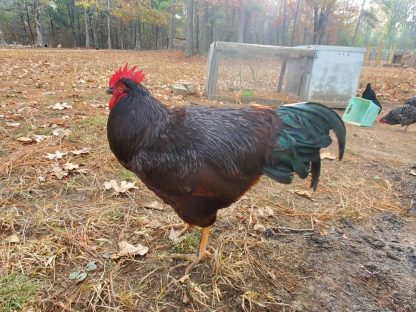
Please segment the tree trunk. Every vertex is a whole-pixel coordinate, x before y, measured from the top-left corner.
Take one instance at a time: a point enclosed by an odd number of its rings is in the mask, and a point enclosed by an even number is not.
[[[0,25],[0,46],[2,46],[6,44],[6,39],[5,41],[4,35],[2,29],[1,22]]]
[[[238,30],[237,42],[243,43],[244,42],[245,34],[245,29],[247,16],[247,12],[245,4],[245,1],[242,0],[240,3],[239,21]]]
[[[329,18],[332,8],[330,3],[328,3],[325,8],[320,8],[320,10],[316,4],[314,7],[314,33],[313,44],[321,44],[325,33]]]
[[[292,46],[294,45],[294,41],[296,32],[298,18],[300,5],[301,0],[297,0],[296,8],[294,17],[293,26],[292,35],[291,37],[290,46]]]
[[[36,42],[36,46],[41,47],[43,46],[43,43],[41,29],[41,24],[40,20],[41,10],[39,0],[34,0],[33,2],[33,6],[35,21],[35,29],[37,37]]]
[[[119,35],[118,33],[119,39],[119,45],[122,50],[124,50],[123,32],[123,26],[120,20],[119,27]]]
[[[185,53],[188,57],[193,55],[193,50],[194,52],[193,45],[193,14],[194,0],[187,0],[187,8],[186,29],[186,51]]]
[[[363,0],[359,16],[357,20],[357,23],[355,28],[354,35],[352,41],[352,46],[354,46],[356,41],[360,25],[364,9],[365,3],[366,5],[366,0]]]
[[[195,6],[194,4],[194,8],[193,31],[194,36],[193,45],[193,52],[195,55],[199,49],[199,16],[197,12],[197,7],[196,9],[197,3]]]
[[[74,17],[73,12],[71,9],[70,3],[69,0],[66,2],[67,6],[68,13],[71,29],[71,31],[73,39],[73,47],[77,47],[77,38],[74,23]]]
[[[18,6],[20,21],[21,22],[24,33],[24,44],[28,44],[29,41],[28,34],[24,19],[24,15],[22,9],[21,3],[19,1],[17,4]]]
[[[140,21],[137,21],[136,25],[135,26],[135,50],[140,50],[141,48],[141,27]]]
[[[175,10],[174,6],[175,4],[175,0],[171,0],[170,2],[169,15],[169,21],[168,40],[168,49],[174,49],[173,39],[174,37],[174,30],[175,14]]]
[[[98,49],[98,41],[96,27],[96,23],[95,21],[90,24],[92,24],[93,36],[93,38],[94,48]],[[95,20],[95,18],[93,19]]]
[[[90,48],[90,39],[89,32],[88,15],[87,10],[88,9],[84,8],[84,12],[85,26],[85,46],[87,49]]]
[[[111,43],[111,36],[110,19],[110,0],[107,0],[107,43],[108,49],[110,49],[112,48]]]
[[[31,22],[30,24],[29,12],[27,4],[25,7],[26,9],[26,16],[29,29],[31,37],[31,43],[34,43],[34,35],[32,29]]]
[[[209,26],[208,11],[208,4],[205,4],[204,7],[202,16],[200,20],[200,48],[199,50],[201,54],[205,55],[208,53],[209,45],[209,41],[208,30]]]
[[[53,20],[50,16],[50,35],[49,46],[52,47],[55,45],[54,38],[54,27]]]
[[[162,49],[163,45],[163,29],[160,25],[156,26],[156,48],[157,50]]]
[[[281,20],[282,20],[280,28],[279,45],[283,46],[286,44],[287,26],[287,2],[286,0],[282,0],[281,11]]]

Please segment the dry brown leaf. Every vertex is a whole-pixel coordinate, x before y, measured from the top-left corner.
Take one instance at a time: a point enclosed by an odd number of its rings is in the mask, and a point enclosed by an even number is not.
[[[168,238],[176,244],[180,243],[181,241],[185,239],[185,236],[180,237],[181,233],[181,230],[176,230],[173,228],[171,228],[169,234]]]
[[[50,138],[50,136],[42,135],[33,135],[32,138],[36,143],[38,143]]]
[[[19,127],[20,125],[20,123],[16,122],[6,122],[6,125],[10,127]]]
[[[162,225],[159,221],[155,220],[152,221],[147,224],[146,223],[146,227],[153,229],[157,229],[162,227]]]
[[[131,189],[137,189],[139,188],[135,186],[135,182],[131,182],[121,181],[119,186],[117,182],[117,181],[113,180],[109,181],[104,183],[104,188],[107,190],[113,189],[114,190],[114,194],[117,195],[121,193],[125,193],[129,191]]]
[[[13,234],[9,236],[4,239],[5,242],[8,243],[18,243],[20,242],[20,238],[15,234]]]
[[[70,133],[71,135],[71,130],[58,127],[54,129],[52,133],[53,135],[54,136],[61,137],[61,138],[69,135]]]
[[[306,198],[310,200],[312,200],[312,196],[310,192],[309,191],[301,190],[295,190],[294,193],[298,195]]]
[[[78,155],[90,153],[91,149],[92,148],[84,148],[86,147],[83,148],[79,150],[74,150],[70,152],[74,155]]]
[[[59,102],[53,105],[48,106],[48,108],[54,109],[55,110],[72,109],[72,106],[67,104],[66,102],[62,102],[62,103]]]
[[[266,217],[270,217],[274,216],[274,212],[272,208],[270,206],[266,206],[264,209],[264,216]]]
[[[51,168],[50,173],[60,180],[67,176],[68,174],[69,173],[65,171],[57,164],[53,164]]]
[[[337,158],[336,156],[328,152],[324,152],[320,154],[320,157],[323,161],[323,159],[334,160]]]
[[[118,259],[122,257],[132,256],[139,255],[143,256],[144,255],[148,252],[149,248],[140,244],[136,246],[133,245],[125,241],[122,241],[118,243],[119,248],[119,252],[118,253],[111,256],[112,259]]]
[[[70,162],[66,163],[61,167],[65,170],[70,171],[80,168],[79,167],[79,165],[78,164],[68,163]]]
[[[257,223],[259,224],[255,224],[253,228],[256,232],[258,232],[262,233],[266,232],[266,227],[264,225]]]
[[[143,205],[144,207],[145,208],[158,210],[162,210],[164,209],[162,205],[158,202],[157,201],[153,201],[153,202],[146,203]]]
[[[63,152],[57,151],[54,153],[49,153],[47,154],[49,155],[45,156],[46,158],[51,160],[60,159],[67,154],[67,152]]]
[[[20,137],[16,139],[18,140],[17,141],[21,142],[25,144],[29,144],[33,142],[33,140],[29,137]]]

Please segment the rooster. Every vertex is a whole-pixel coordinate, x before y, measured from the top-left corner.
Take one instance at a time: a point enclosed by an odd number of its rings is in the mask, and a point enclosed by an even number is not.
[[[107,92],[112,95],[109,105],[110,111],[107,127],[107,134],[110,148],[120,163],[127,169],[135,173],[144,184],[166,203],[172,206],[181,219],[190,225],[201,227],[201,235],[197,255],[185,272],[186,274],[205,257],[210,253],[206,250],[210,228],[216,220],[218,210],[229,206],[240,198],[264,174],[277,182],[288,184],[292,182],[294,173],[305,180],[311,171],[311,186],[315,191],[317,187],[321,168],[320,149],[331,145],[330,130],[334,130],[338,140],[340,161],[344,153],[346,132],[343,122],[335,112],[319,104],[305,103],[286,105],[276,109],[261,106],[236,109],[199,106],[177,107],[169,108],[153,97],[141,83],[145,77],[135,66],[129,69],[126,64],[111,76]]]

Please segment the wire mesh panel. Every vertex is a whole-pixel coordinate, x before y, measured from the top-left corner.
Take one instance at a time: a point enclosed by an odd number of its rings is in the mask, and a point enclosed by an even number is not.
[[[255,102],[261,104],[278,104],[300,100],[302,99],[295,95],[301,95],[291,92],[291,95],[280,91],[291,88],[287,85],[292,83],[285,71],[288,60],[303,59],[314,56],[314,52],[309,50],[294,48],[246,44],[225,42],[215,42],[211,46],[208,63],[208,68],[206,88],[206,94],[210,98],[240,102]]]
[[[255,102],[261,104],[279,104],[298,101],[309,101],[318,102],[328,106],[343,108],[356,93],[364,57],[365,49],[361,48],[330,46],[313,46],[291,47],[268,46],[227,42],[214,42],[211,46],[208,60],[206,90],[206,95],[211,99],[230,100],[236,102]]]

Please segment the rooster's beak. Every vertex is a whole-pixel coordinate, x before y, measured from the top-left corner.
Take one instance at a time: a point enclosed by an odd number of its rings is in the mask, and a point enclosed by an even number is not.
[[[113,90],[109,88],[107,88],[106,91],[107,94],[112,94],[113,92]]]

